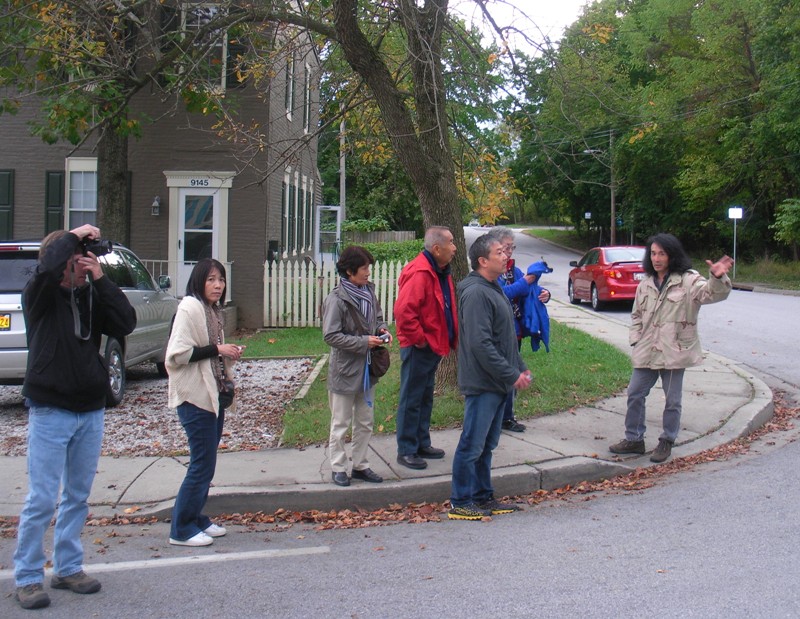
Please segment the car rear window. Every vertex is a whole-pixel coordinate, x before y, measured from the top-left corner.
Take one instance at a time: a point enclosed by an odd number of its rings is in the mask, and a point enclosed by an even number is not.
[[[0,292],[7,293],[21,292],[34,272],[38,259],[38,252],[34,251],[15,251],[13,252],[0,252]]]
[[[134,288],[133,279],[129,268],[122,257],[116,250],[99,258],[104,274],[110,278],[115,284],[121,288]]]
[[[608,263],[617,262],[639,262],[643,260],[644,254],[644,249],[624,248],[620,249],[614,249],[606,250],[606,259]]]

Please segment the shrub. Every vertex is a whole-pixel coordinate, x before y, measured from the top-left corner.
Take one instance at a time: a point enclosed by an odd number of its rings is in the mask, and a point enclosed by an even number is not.
[[[352,231],[355,232],[387,231],[391,229],[388,221],[383,217],[379,215],[369,219],[362,219],[346,220],[342,222],[341,231],[346,232]]]
[[[368,243],[362,244],[374,257],[377,262],[398,261],[405,263],[413,259],[422,251],[424,242],[421,238],[416,240],[378,243]]]

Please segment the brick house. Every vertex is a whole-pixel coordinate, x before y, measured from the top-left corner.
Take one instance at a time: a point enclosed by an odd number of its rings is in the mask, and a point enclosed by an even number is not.
[[[317,128],[319,108],[319,59],[309,39],[307,46],[297,45],[286,51],[264,97],[251,84],[232,83],[221,62],[220,88],[232,89],[238,102],[237,113],[242,122],[258,121],[268,146],[247,161],[211,128],[216,119],[188,112],[182,102],[164,101],[154,92],[141,92],[131,103],[132,110],[145,113],[155,121],[143,124],[142,137],[129,139],[129,236],[125,239],[110,239],[126,244],[157,272],[171,275],[173,293],[181,297],[194,261],[210,255],[225,263],[229,272],[229,300],[236,308],[239,327],[256,328],[264,325],[264,266],[268,256],[300,257],[312,253],[316,212],[321,197],[321,183],[317,165]],[[50,145],[30,135],[28,124],[39,110],[30,98],[16,116],[0,115],[0,239],[37,239],[56,229],[95,222],[97,203],[97,159],[91,143],[77,150],[67,142]],[[220,48],[218,58],[226,58],[230,50]]]

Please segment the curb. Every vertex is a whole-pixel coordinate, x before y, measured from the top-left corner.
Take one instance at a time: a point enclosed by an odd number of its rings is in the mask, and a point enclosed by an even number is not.
[[[327,483],[287,486],[213,487],[204,511],[211,516],[247,512],[273,513],[279,509],[294,511],[325,511],[351,509],[373,510],[395,503],[403,505],[411,503],[440,503],[450,498],[451,475],[387,481],[381,484],[356,484],[343,489]],[[498,496],[519,496],[542,490],[551,490],[581,483],[601,481],[628,474],[639,468],[660,466],[649,461],[649,454],[612,460],[588,456],[571,456],[535,463],[523,463],[492,470],[492,481]],[[733,441],[749,434],[766,423],[773,415],[774,408],[771,390],[764,381],[727,359],[708,353],[749,383],[752,390],[751,400],[732,412],[719,428],[703,436],[677,444],[673,450],[673,458],[693,455]],[[174,500],[168,499],[137,510],[132,516],[164,518],[170,517]],[[119,504],[115,506],[92,506],[93,515],[119,514],[126,506]]]

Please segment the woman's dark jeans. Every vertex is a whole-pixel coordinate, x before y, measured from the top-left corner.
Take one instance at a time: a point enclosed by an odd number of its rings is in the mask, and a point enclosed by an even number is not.
[[[178,540],[186,541],[212,524],[210,519],[202,513],[215,472],[218,446],[222,435],[224,420],[224,412],[221,408],[217,416],[190,403],[185,402],[177,407],[178,416],[187,434],[190,453],[190,460],[186,475],[176,498],[173,510],[170,538]]]

